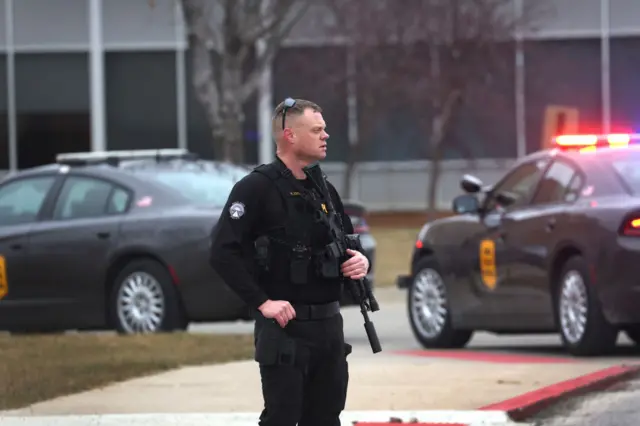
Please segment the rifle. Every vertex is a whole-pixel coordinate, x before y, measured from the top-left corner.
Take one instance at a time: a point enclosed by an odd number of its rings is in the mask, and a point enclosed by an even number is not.
[[[375,312],[379,310],[379,305],[372,292],[370,283],[366,277],[356,280],[346,278],[351,295],[355,300],[359,302],[361,312],[364,319],[364,327],[373,353],[377,353],[381,351],[381,344],[378,338],[374,324],[369,319],[368,311]],[[344,236],[347,248],[353,250],[363,253],[364,251],[361,244],[359,234],[346,234]]]
[[[364,319],[364,327],[373,353],[381,352],[381,345],[374,325],[369,317],[368,312],[374,312],[379,310],[379,305],[372,292],[370,283],[366,277],[358,280],[355,280],[345,277],[345,280],[351,295],[360,304],[360,309]],[[346,234],[336,227],[334,220],[331,220],[328,215],[323,214],[319,214],[320,219],[326,223],[329,229],[333,242],[328,246],[334,259],[339,259],[341,264],[350,257],[345,250],[349,249],[364,253],[358,234]],[[340,221],[339,215],[335,212],[324,176],[321,171],[318,163],[315,163],[302,169],[306,175],[315,185],[323,195],[330,207],[330,214],[335,216]]]

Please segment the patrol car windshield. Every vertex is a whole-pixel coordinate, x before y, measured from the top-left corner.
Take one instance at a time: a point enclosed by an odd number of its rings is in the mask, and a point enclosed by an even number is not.
[[[144,172],[148,177],[169,187],[179,192],[188,199],[196,204],[205,205],[210,205],[220,207],[224,206],[236,180],[225,175],[218,175],[208,172],[185,171],[164,170],[152,172]]]
[[[621,149],[616,152],[609,152],[607,156],[610,163],[624,184],[635,194],[640,194],[640,150],[636,149]]]
[[[626,160],[616,161],[612,162],[612,164],[621,179],[629,188],[634,194],[640,194],[640,158],[633,160]]]

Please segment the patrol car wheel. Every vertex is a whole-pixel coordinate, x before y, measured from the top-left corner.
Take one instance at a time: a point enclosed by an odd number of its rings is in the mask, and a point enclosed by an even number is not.
[[[559,281],[556,286],[556,316],[562,341],[565,347],[572,354],[578,356],[591,356],[604,354],[610,352],[615,346],[618,334],[618,330],[607,322],[604,316],[594,288],[590,280],[586,263],[579,255],[571,258],[565,263],[559,276]]]
[[[457,348],[464,347],[472,337],[473,331],[465,330],[456,330],[452,327],[445,283],[439,271],[437,263],[432,258],[426,258],[419,261],[416,273],[408,292],[408,313],[413,334],[424,348]]]
[[[636,325],[632,326],[625,329],[625,333],[629,339],[631,339],[634,343],[636,345],[640,346],[640,326]]]
[[[124,334],[133,334],[152,333],[176,330],[184,330],[188,324],[182,306],[170,275],[164,266],[150,259],[139,259],[128,263],[120,272],[114,281],[110,302],[111,320],[118,332]]]

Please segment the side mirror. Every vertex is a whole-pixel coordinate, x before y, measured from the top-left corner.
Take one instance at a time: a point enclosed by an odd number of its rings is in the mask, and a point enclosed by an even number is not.
[[[460,185],[462,189],[467,193],[477,193],[481,191],[483,187],[482,181],[474,176],[466,174],[462,177]]]
[[[457,214],[474,213],[478,212],[480,207],[478,199],[473,195],[465,194],[456,197],[453,201],[453,211]]]

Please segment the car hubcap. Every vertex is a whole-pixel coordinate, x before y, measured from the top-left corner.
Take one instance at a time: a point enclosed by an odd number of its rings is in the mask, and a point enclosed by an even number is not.
[[[435,338],[441,333],[445,323],[447,314],[445,288],[444,283],[439,273],[432,269],[424,269],[418,273],[415,279],[412,295],[412,307],[414,322],[416,326],[422,335],[427,338]]]
[[[578,343],[583,336],[586,327],[587,317],[587,295],[585,285],[581,275],[576,271],[571,271],[565,275],[562,284],[562,288],[560,296],[560,320],[563,334],[568,341],[573,344]]]
[[[135,272],[127,277],[124,281],[118,294],[117,303],[117,311],[120,322],[125,331],[129,333],[138,333],[153,332],[158,330],[162,321],[164,314],[164,299],[162,289],[159,283],[154,277],[147,273],[143,272]]]

